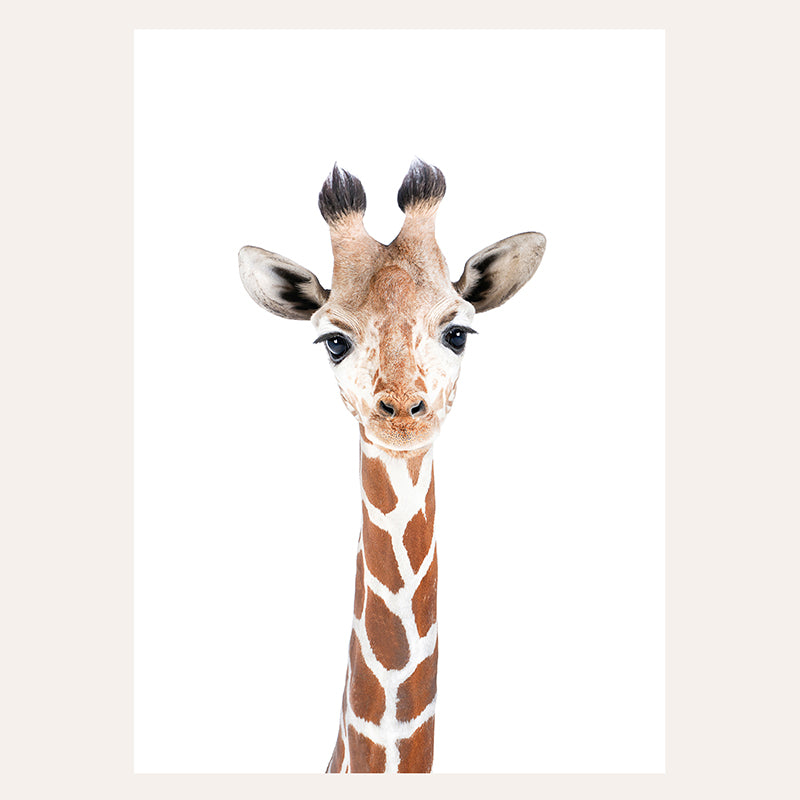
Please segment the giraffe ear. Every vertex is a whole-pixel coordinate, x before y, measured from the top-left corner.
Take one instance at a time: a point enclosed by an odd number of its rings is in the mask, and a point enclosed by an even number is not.
[[[463,274],[454,286],[461,296],[475,307],[477,312],[487,311],[500,305],[516,293],[534,274],[543,256],[545,248],[545,238],[542,234],[530,232],[518,234],[495,243],[475,254],[466,262]]]
[[[246,289],[255,302],[275,314],[284,318],[309,320],[327,299],[330,292],[323,288],[314,274],[303,267],[282,256],[256,247],[246,246],[239,251],[240,276]]]

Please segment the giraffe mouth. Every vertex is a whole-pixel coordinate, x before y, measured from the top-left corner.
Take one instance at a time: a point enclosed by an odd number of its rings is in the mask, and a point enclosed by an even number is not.
[[[420,420],[407,419],[397,420],[385,420],[374,414],[365,427],[370,439],[376,443],[388,449],[402,451],[418,449],[432,443],[438,434],[440,425],[437,417],[432,415]]]

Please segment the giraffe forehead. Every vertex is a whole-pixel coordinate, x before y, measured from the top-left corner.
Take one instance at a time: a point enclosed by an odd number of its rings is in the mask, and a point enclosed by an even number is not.
[[[377,271],[370,283],[370,290],[365,303],[365,311],[377,324],[383,330],[389,330],[396,324],[404,328],[426,323],[429,317],[449,301],[455,301],[457,296],[451,285],[434,280],[421,278],[400,267],[389,266]]]
[[[315,321],[320,324],[326,320],[358,334],[360,338],[394,337],[413,328],[422,330],[435,328],[446,314],[453,317],[462,306],[471,311],[469,305],[462,300],[448,281],[436,276],[422,276],[396,264],[389,264],[380,267],[358,281],[347,286],[340,284],[332,289],[330,298]]]
[[[373,312],[380,313],[383,309],[394,312],[401,311],[412,312],[419,304],[421,287],[408,271],[396,265],[387,265],[376,270],[370,280],[367,302]]]
[[[359,247],[334,248],[334,264],[331,297],[352,307],[359,307],[376,302],[390,302],[395,305],[413,304],[416,295],[421,294],[420,301],[430,296],[433,291],[445,292],[452,289],[445,259],[434,239],[402,232],[391,244],[383,245],[369,238],[369,248]]]

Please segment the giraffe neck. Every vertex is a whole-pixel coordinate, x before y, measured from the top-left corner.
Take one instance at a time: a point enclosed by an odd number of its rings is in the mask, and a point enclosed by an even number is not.
[[[433,529],[434,493],[432,450],[393,454],[361,439],[361,473],[363,521],[357,558],[354,614],[339,734],[334,752],[328,767],[328,772],[429,772],[432,764],[437,655],[436,593],[437,575],[436,547]]]

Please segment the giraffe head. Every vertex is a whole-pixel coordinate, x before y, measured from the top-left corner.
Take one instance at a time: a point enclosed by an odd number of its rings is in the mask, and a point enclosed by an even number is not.
[[[254,247],[244,247],[239,254],[241,278],[249,294],[259,305],[284,318],[311,320],[329,357],[344,403],[359,422],[367,440],[393,451],[411,451],[430,446],[452,405],[462,357],[475,313],[498,307],[519,290],[536,271],[545,249],[545,239],[540,233],[521,233],[493,244],[470,257],[458,282],[450,282],[447,265],[434,236],[435,214],[446,189],[441,170],[415,160],[402,183],[397,200],[406,217],[399,234],[389,245],[380,244],[365,231],[363,220],[367,200],[360,180],[335,166],[319,195],[319,208],[330,229],[334,262],[331,289],[326,291],[312,272],[280,255]]]

